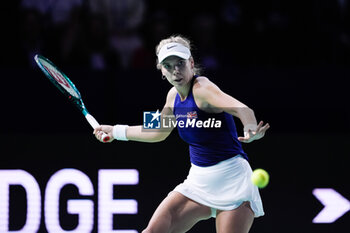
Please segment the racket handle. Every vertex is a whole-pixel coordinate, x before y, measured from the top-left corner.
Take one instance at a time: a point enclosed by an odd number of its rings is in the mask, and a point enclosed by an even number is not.
[[[107,142],[111,139],[110,138],[107,134],[103,132],[102,137],[101,137],[103,142]]]
[[[85,115],[86,118],[89,123],[92,127],[94,129],[95,129],[101,125],[97,122],[97,121],[92,115],[88,113],[88,114]],[[103,132],[102,136],[101,138],[103,142],[107,142],[111,139],[110,138],[107,134]]]

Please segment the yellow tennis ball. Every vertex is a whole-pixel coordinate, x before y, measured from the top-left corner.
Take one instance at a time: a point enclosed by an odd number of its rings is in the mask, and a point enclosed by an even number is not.
[[[253,184],[260,188],[262,188],[266,187],[269,182],[269,174],[263,169],[255,169],[252,174],[251,176],[251,180]]]

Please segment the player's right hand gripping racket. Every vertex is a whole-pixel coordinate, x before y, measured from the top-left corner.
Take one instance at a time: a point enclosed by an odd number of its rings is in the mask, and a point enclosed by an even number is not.
[[[85,117],[93,129],[98,128],[99,124],[96,120],[87,110],[83,102],[80,94],[78,90],[68,77],[61,71],[49,60],[43,56],[37,54],[34,58],[37,64],[49,80],[77,107]],[[110,140],[109,136],[103,132],[102,139],[105,143]]]

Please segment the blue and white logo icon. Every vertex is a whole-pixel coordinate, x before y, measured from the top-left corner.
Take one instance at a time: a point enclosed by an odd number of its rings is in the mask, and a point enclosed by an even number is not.
[[[157,111],[149,111],[143,112],[143,128],[146,129],[160,129],[161,127],[161,112],[160,114],[158,109]]]

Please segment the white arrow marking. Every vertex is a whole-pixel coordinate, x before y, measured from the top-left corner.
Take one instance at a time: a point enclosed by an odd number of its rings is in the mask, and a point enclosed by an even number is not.
[[[345,198],[333,189],[329,188],[315,188],[312,193],[316,197],[324,206],[324,207],[318,215],[314,218],[312,222],[315,223],[331,223],[335,221],[342,216],[347,212],[350,210],[350,201]]]

